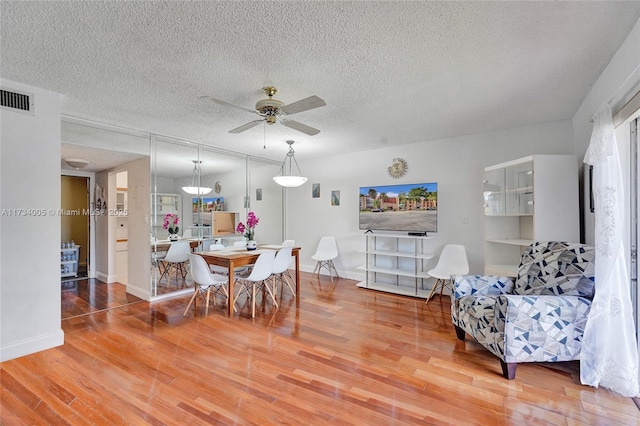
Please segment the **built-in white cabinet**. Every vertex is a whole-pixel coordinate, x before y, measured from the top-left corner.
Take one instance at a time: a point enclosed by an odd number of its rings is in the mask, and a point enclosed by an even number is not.
[[[61,250],[61,257],[60,261],[61,269],[61,278],[70,277],[77,277],[78,273],[78,267],[80,246],[75,244],[63,243]]]
[[[415,296],[427,296],[428,290],[424,288],[424,280],[431,278],[426,271],[433,267],[429,261],[433,256],[433,250],[429,245],[430,236],[412,236],[405,234],[382,234],[370,233],[365,235],[365,249],[360,251],[365,253],[365,264],[357,268],[365,271],[365,281],[361,282],[358,286],[386,292]]]
[[[523,249],[534,241],[556,241],[579,242],[578,165],[575,155],[535,155],[485,168],[483,182],[483,192],[485,219],[485,274],[515,276]]]

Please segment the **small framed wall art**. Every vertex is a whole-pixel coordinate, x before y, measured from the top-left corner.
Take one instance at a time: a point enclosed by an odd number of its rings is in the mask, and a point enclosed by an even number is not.
[[[320,198],[320,185],[319,183],[316,183],[312,184],[312,198]]]
[[[333,190],[331,193],[331,205],[334,206],[339,206],[340,204],[340,191],[338,190]]]

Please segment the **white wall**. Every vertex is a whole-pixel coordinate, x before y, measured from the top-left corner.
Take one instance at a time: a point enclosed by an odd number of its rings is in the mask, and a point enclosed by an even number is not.
[[[590,140],[592,129],[591,117],[603,103],[609,102],[614,110],[622,104],[632,88],[637,88],[640,81],[640,43],[640,20],[638,20],[634,27],[594,85],[579,108],[572,121],[575,147],[575,153],[581,164]],[[585,230],[585,242],[592,245],[595,243],[594,236],[594,217],[589,208],[588,183],[585,179],[582,189],[583,218]]]
[[[213,192],[203,197],[223,197],[226,211],[238,212],[240,221],[246,224],[246,212],[254,211],[260,220],[255,233],[256,240],[259,244],[278,243],[282,241],[282,188],[271,179],[279,172],[279,165],[265,164],[254,160],[251,164],[250,179],[250,209],[244,209],[244,197],[246,190],[246,172],[244,168],[230,172],[215,174],[208,174],[203,177],[208,182],[220,181],[222,188],[220,195]],[[182,199],[182,210],[181,219],[186,226],[192,225],[192,195],[185,194],[181,189],[182,186],[189,184],[189,179],[176,179],[169,191],[180,195]],[[256,188],[262,188],[262,201],[256,201]]]
[[[459,243],[465,245],[468,253],[471,273],[482,273],[484,261],[484,237],[482,199],[482,175],[484,167],[534,154],[574,154],[571,121],[565,120],[495,132],[437,140],[402,146],[342,155],[301,162],[300,167],[309,180],[305,185],[287,190],[287,211],[288,221],[287,238],[295,239],[301,247],[301,269],[312,271],[315,263],[311,258],[322,235],[333,235],[337,238],[340,255],[335,264],[341,276],[362,280],[364,276],[356,267],[364,263],[364,254],[357,251],[364,248],[363,231],[358,230],[358,191],[360,186],[404,183],[439,182],[438,232],[430,243],[438,254],[444,244]],[[408,161],[409,171],[403,178],[394,180],[387,175],[387,168],[396,156]],[[340,190],[341,206],[330,206],[331,190]],[[311,183],[321,183],[321,198],[311,198]]]
[[[283,191],[282,187],[274,182],[272,178],[278,174],[280,167],[279,165],[268,165],[254,161],[252,162],[250,180],[250,211],[253,211],[260,220],[255,232],[255,238],[258,244],[277,244],[283,241],[283,214],[282,205]],[[262,191],[262,200],[258,201],[256,198],[256,191],[259,187]],[[246,224],[246,216],[241,212],[241,221]]]
[[[0,112],[0,208],[4,213],[0,218],[0,362],[63,344],[64,336],[61,325],[60,255],[61,231],[60,217],[53,210],[60,208],[60,133],[60,95],[3,79],[1,83],[3,89],[28,92],[34,94],[35,106],[35,116],[2,108]],[[32,215],[25,214],[11,215],[12,209],[35,209]]]
[[[96,278],[107,283],[112,282],[116,280],[115,271],[112,272],[109,260],[110,247],[109,240],[109,225],[108,216],[104,215],[93,215],[91,224],[95,229],[95,264]],[[105,189],[105,194],[109,185],[109,173],[106,171],[96,173],[95,180],[95,185]],[[95,186],[92,190],[95,198]],[[92,208],[96,205],[93,203]]]
[[[127,292],[149,301],[151,297],[151,287],[150,266],[151,252],[149,236],[150,232],[150,157],[145,157],[118,167],[115,171],[127,171],[128,175],[128,273]]]

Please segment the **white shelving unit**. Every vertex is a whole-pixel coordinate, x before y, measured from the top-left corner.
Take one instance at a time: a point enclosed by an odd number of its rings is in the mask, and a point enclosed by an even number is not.
[[[405,234],[378,234],[372,233],[365,236],[365,249],[360,251],[365,253],[365,264],[357,268],[365,271],[365,281],[358,284],[359,287],[412,296],[427,297],[429,290],[424,288],[424,280],[430,278],[426,271],[432,267],[427,262],[434,257],[426,242],[434,237],[424,236],[412,236]]]
[[[61,262],[60,260],[61,268],[61,278],[72,277],[77,277],[78,273],[78,267],[80,246],[76,245],[69,248],[61,248]]]
[[[168,232],[163,229],[163,221],[166,214],[170,213],[179,214],[180,211],[179,206],[180,198],[177,194],[161,193],[152,194],[152,203],[151,214],[154,225],[155,235],[159,239],[164,239],[168,238]],[[179,218],[182,219],[178,226],[183,230],[183,218]]]
[[[579,242],[578,165],[575,155],[534,155],[485,168],[483,186],[485,221],[485,274],[515,276],[523,249],[534,241],[560,241]]]

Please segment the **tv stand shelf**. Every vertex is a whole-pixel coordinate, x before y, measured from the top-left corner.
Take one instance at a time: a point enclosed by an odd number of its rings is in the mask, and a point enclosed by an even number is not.
[[[366,262],[357,268],[365,271],[365,281],[358,284],[359,287],[399,294],[426,298],[429,291],[424,289],[424,280],[430,278],[427,272],[426,262],[433,258],[433,254],[427,249],[425,242],[435,237],[427,236],[415,236],[404,234],[384,234],[366,233],[365,238],[365,249],[360,251],[365,253]]]

